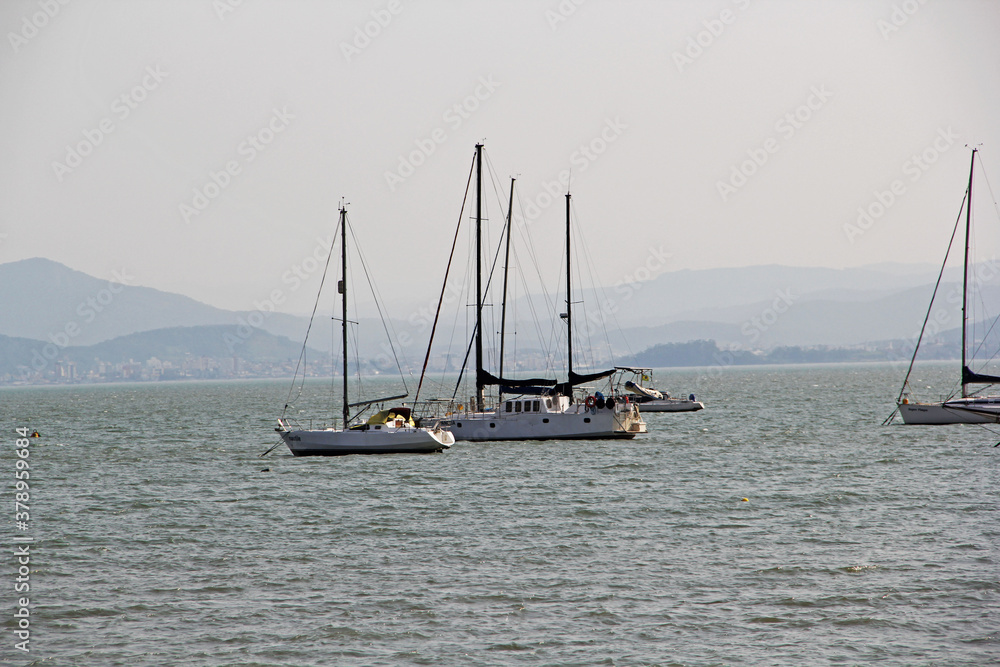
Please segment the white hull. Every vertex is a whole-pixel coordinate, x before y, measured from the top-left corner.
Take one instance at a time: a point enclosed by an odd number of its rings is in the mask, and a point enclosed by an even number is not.
[[[444,425],[450,429],[456,440],[471,441],[539,440],[560,439],[602,439],[613,438],[630,439],[647,432],[646,426],[638,411],[631,407],[616,406],[616,408],[587,409],[584,405],[576,404],[561,412],[507,412],[499,410],[479,413],[471,412],[453,414]]]
[[[446,430],[408,427],[392,428],[384,426],[380,429],[352,429],[347,431],[336,429],[310,430],[295,430],[284,427],[277,430],[293,455],[298,456],[332,456],[354,454],[423,453],[437,452],[449,447],[455,442],[454,436]]]
[[[1000,398],[992,397],[991,398],[959,399],[942,403],[902,403],[897,406],[905,424],[923,425],[971,424],[1000,422]]]
[[[661,400],[654,400],[636,403],[639,410],[644,413],[651,412],[682,412],[697,411],[705,408],[704,404],[699,401],[693,401],[685,399],[663,399]]]

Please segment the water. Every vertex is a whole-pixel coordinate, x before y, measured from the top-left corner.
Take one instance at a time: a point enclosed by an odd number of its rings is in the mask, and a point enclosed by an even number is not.
[[[658,379],[677,394],[693,391],[708,405],[700,414],[648,414],[651,435],[629,442],[459,443],[444,454],[295,459],[282,446],[265,460],[256,456],[277,440],[272,426],[288,390],[283,382],[95,386],[0,390],[7,437],[0,466],[8,477],[5,508],[12,509],[15,425],[37,428],[44,438],[31,445],[31,528],[32,544],[30,655],[14,649],[13,547],[5,549],[0,655],[5,664],[99,665],[1000,665],[997,613],[1000,548],[998,436],[978,427],[881,427],[902,379],[899,368],[860,365],[660,372]],[[917,373],[919,382],[944,392],[954,381],[954,363]],[[9,510],[7,544],[12,545],[14,514]]]

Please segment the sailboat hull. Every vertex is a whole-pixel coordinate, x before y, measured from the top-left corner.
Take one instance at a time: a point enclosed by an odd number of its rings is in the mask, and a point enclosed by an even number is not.
[[[684,412],[697,411],[705,408],[703,402],[684,399],[665,398],[667,399],[643,401],[638,401],[637,405],[643,413],[654,412]]]
[[[298,456],[334,456],[356,454],[427,453],[439,452],[451,446],[455,441],[454,436],[445,429],[405,428],[380,430],[368,429],[338,430],[334,429],[316,430],[286,430],[279,433],[293,455]]]
[[[898,406],[900,414],[905,424],[912,425],[937,425],[995,423],[1000,422],[1000,399],[987,399],[962,399],[940,403],[902,403]]]
[[[630,439],[647,432],[646,425],[636,411],[618,413],[608,409],[589,410],[580,406],[578,410],[563,412],[519,413],[490,412],[453,415],[449,427],[456,440],[467,441],[545,440],[564,439],[582,440],[587,439]]]

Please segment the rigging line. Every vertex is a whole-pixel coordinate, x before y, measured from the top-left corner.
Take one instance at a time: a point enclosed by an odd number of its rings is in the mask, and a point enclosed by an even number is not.
[[[505,207],[503,201],[502,194],[499,188],[499,177],[494,167],[489,155],[484,147],[484,153],[489,179],[493,187],[501,213],[502,214]]]
[[[330,373],[330,391],[328,396],[329,400],[329,413],[334,416],[331,422],[335,424],[336,420],[336,415],[339,408],[335,399],[335,395],[337,390],[337,379],[336,374],[337,362],[345,351],[341,350],[343,342],[340,338],[336,327],[330,326],[331,346],[331,353],[329,359],[331,372]]]
[[[608,295],[603,284],[598,281],[596,276],[592,276],[593,284],[597,286],[594,291],[600,293],[600,300],[604,303],[613,305],[607,311],[607,312],[628,352],[629,356],[635,356],[628,339],[625,335],[621,325],[617,319],[614,304]],[[601,321],[605,336],[610,352],[612,352],[612,361],[614,358],[613,351],[610,344],[611,338],[608,332],[607,324],[607,318],[602,316]],[[588,261],[591,267],[597,267],[590,252],[587,244],[583,241],[583,247]]]
[[[997,217],[1000,218],[1000,208],[998,208],[997,202],[987,175],[981,154],[977,150],[977,156],[979,159],[980,167],[979,174],[986,183]],[[982,347],[1000,319],[1000,314],[993,321],[989,329],[984,336],[978,347],[973,354],[974,357]],[[983,312],[986,312],[985,302],[981,290],[979,296]],[[1000,349],[990,359],[984,362],[984,366],[997,358],[997,354],[1000,354]]]
[[[514,252],[516,259],[515,263],[520,277],[533,321],[536,336],[546,356],[547,369],[552,370],[554,366],[551,354],[556,334],[557,319],[550,319],[549,333],[547,339],[540,327],[541,319],[536,308],[535,296],[529,292],[529,283],[525,275],[522,262],[518,258],[517,246],[515,244]],[[520,190],[516,191],[521,223],[517,227],[519,235],[534,269],[543,303],[549,313],[557,313],[555,303],[552,299],[552,293],[547,289],[536,257],[527,219],[520,196]]]
[[[292,401],[291,396],[294,390],[296,377],[301,366],[303,373],[301,383],[295,399],[297,401],[304,387],[305,375],[305,362],[308,337],[312,327],[327,274],[329,265],[334,249],[340,228],[339,215],[338,222],[328,254],[312,311],[303,344],[292,380],[292,385],[290,388],[281,417],[284,418],[289,405]]]
[[[381,320],[385,334],[389,340],[390,349],[398,371],[403,384],[404,392],[408,393],[406,382],[393,341],[396,333],[390,322],[388,326],[386,323],[386,316],[383,310],[380,302],[381,296],[372,280],[367,268],[367,262],[364,256],[359,243],[353,231],[353,227],[349,227],[354,246],[357,250],[361,263],[363,271],[375,302],[376,308]],[[390,335],[390,328],[392,332]]]
[[[969,195],[968,189],[967,189],[961,205],[945,255],[932,295],[924,321],[906,374],[897,401],[897,408],[905,392],[924,333],[931,314],[937,292],[940,285],[950,252],[961,221],[962,212]],[[962,341],[962,346],[966,342]]]
[[[452,400],[454,401],[461,386],[463,378],[474,343],[476,331],[475,332],[476,327],[474,324],[472,335],[466,350],[462,365],[460,368],[459,376],[452,394]]]
[[[348,316],[348,321],[345,323],[348,328],[348,335],[353,344],[349,346],[353,351],[355,367],[356,381],[356,401],[360,401],[364,393],[361,361],[360,358],[360,347],[358,335],[358,325],[350,326],[355,323],[350,320],[351,314],[349,311]],[[358,301],[354,278],[354,268],[353,263],[349,263],[348,268],[350,275],[344,278],[349,281],[345,288],[351,290],[351,298],[348,305],[353,305],[354,315],[356,321],[360,321],[360,317],[356,305]],[[346,422],[344,428],[348,428]]]
[[[989,428],[985,424],[979,423],[974,424],[985,430],[996,437],[1000,437],[1000,432],[995,431]],[[992,446],[994,447],[1000,447],[1000,442]]]
[[[518,205],[520,212],[520,218],[523,223],[517,226],[520,237],[521,236],[538,280],[539,287],[546,304],[551,312],[555,312],[557,307],[555,302],[552,298],[553,291],[548,289],[543,278],[534,249],[534,244],[531,237],[530,228],[518,190]]]
[[[502,243],[498,243],[497,247],[484,289],[484,293],[488,294],[491,286],[494,275],[499,259],[501,249],[503,245]],[[472,337],[474,340],[478,327],[478,322],[477,325],[473,327]],[[463,369],[468,360],[469,355],[469,351],[467,350],[463,364]],[[456,395],[461,382],[462,374],[460,374],[459,379],[456,385]],[[494,309],[490,307],[491,315]],[[470,346],[469,350],[471,350],[471,342]]]
[[[475,158],[474,156],[471,164],[458,221],[447,265],[437,308],[431,330],[426,353],[416,393],[414,397],[414,403],[417,401],[424,379],[429,360],[440,312],[444,299],[447,286],[448,277],[451,267],[460,230],[466,202],[468,198],[468,193],[475,165]]]
[[[579,214],[574,210],[573,215],[577,222],[573,227],[576,231],[576,242],[575,246],[582,249],[582,254],[590,280],[591,286],[590,291],[596,298],[598,290],[594,286],[598,285],[594,261],[587,244],[585,236],[581,230],[581,225],[579,221]],[[612,365],[614,365],[614,355],[607,329],[605,320],[601,311],[600,303],[597,303],[597,318],[604,333],[604,340]],[[593,333],[590,326],[591,318],[590,313],[587,312],[588,306],[585,300],[583,309],[586,315],[588,343],[590,347],[592,362],[596,368],[597,363],[593,343]],[[581,263],[578,259],[577,266],[579,267]]]
[[[976,348],[972,353],[972,360],[978,354],[986,343],[997,324],[1000,319],[999,314],[992,322],[988,330],[982,336]],[[984,314],[987,310],[985,300],[981,291],[977,293],[980,301],[980,306]],[[991,358],[983,362],[981,368],[997,357],[996,351]],[[976,324],[974,321],[973,326],[973,337],[975,340],[975,334]]]
[[[555,325],[555,321],[551,320],[549,341],[547,342],[545,337],[540,327],[541,320],[535,305],[535,301],[533,297],[529,292],[527,287],[528,283],[520,263],[516,261],[517,253],[515,247],[515,263],[516,275],[520,278],[520,282],[524,292],[523,298],[527,303],[530,318],[534,326],[535,335],[544,355],[545,361],[545,369],[548,371],[554,371],[554,366],[551,354],[552,349],[551,340],[552,337],[551,330]],[[517,321],[515,318],[515,329],[517,325]]]
[[[980,169],[979,173],[985,181],[987,185],[987,188],[990,194],[990,198],[993,203],[995,212],[997,213],[998,218],[1000,218],[1000,209],[988,178],[980,151],[977,151],[977,156],[980,162]]]

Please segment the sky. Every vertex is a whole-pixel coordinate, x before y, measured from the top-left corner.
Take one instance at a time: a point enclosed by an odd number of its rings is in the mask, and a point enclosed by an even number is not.
[[[518,195],[541,259],[561,252],[564,182],[570,179],[574,204],[603,285],[675,270],[777,264],[842,268],[886,262],[939,264],[968,178],[969,145],[981,145],[982,165],[1000,186],[1000,4],[994,0],[615,2],[598,0],[325,2],[300,0],[5,0],[0,6],[0,123],[0,263],[42,256],[103,279],[125,275],[129,283],[180,293],[221,308],[254,309],[275,296],[277,311],[308,313],[318,284],[317,256],[323,256],[343,197],[381,292],[428,303],[437,295],[476,143],[482,140],[498,180],[518,177]]]

